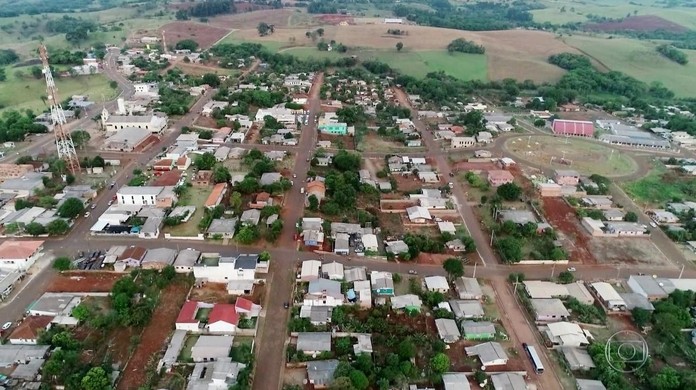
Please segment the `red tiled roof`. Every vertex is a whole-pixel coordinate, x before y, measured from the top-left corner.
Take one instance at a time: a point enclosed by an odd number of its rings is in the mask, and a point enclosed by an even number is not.
[[[565,120],[557,119],[553,121],[553,132],[556,134],[571,135],[592,136],[594,132],[594,123],[587,121]]]
[[[235,307],[238,308],[242,309],[246,311],[251,311],[252,307],[253,307],[254,303],[246,298],[238,297],[235,303]]]
[[[147,251],[147,249],[140,247],[134,246],[126,249],[118,259],[119,260],[127,260],[129,259],[142,260],[145,255]]]
[[[197,323],[200,322],[194,318],[196,314],[198,306],[198,302],[194,301],[188,301],[184,303],[175,323]]]
[[[29,316],[9,335],[9,340],[15,339],[34,340],[38,338],[39,332],[46,329],[53,319],[53,316]]]
[[[0,246],[0,259],[25,259],[30,257],[43,245],[44,241],[4,241]]]
[[[237,325],[239,320],[239,316],[236,310],[234,305],[230,304],[216,304],[213,308],[209,314],[208,319],[208,323],[211,324],[216,322],[221,321],[232,324]]]
[[[218,205],[220,200],[221,200],[224,193],[227,189],[227,183],[217,183],[211,192],[205,203],[205,207],[214,207]]]
[[[256,197],[256,202],[266,202],[269,200],[270,196],[270,194],[266,192],[260,192]]]
[[[513,180],[514,176],[508,171],[504,170],[492,170],[488,172],[488,176],[490,180]]]

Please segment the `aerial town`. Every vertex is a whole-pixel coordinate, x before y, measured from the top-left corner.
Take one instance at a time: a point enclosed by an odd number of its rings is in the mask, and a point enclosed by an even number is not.
[[[695,13],[688,3],[621,6],[567,1],[499,3],[434,1],[384,3],[183,1],[14,3],[0,0],[0,97],[0,389],[373,390],[691,390],[696,388],[696,83]],[[645,74],[619,60],[624,52],[612,41],[649,53],[657,68]]]

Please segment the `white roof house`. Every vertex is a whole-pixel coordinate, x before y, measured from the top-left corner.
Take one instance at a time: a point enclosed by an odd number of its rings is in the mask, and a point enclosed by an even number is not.
[[[461,334],[457,326],[456,321],[451,319],[440,318],[435,320],[436,327],[439,335],[442,340],[446,343],[453,343],[457,341],[461,338]]]
[[[473,300],[478,300],[482,298],[483,294],[481,287],[476,278],[460,277],[454,280],[455,288],[458,294],[460,299]]]
[[[442,378],[444,390],[470,390],[471,388],[465,373],[457,372],[450,372],[442,374]]]
[[[554,298],[548,299],[530,299],[531,304],[536,316],[536,320],[542,322],[553,322],[565,320],[570,317],[570,314],[560,299]]]
[[[426,288],[430,291],[440,292],[445,293],[449,291],[449,285],[446,278],[443,276],[430,276],[424,278]]]
[[[421,299],[415,294],[408,294],[404,295],[396,296],[390,298],[392,308],[396,310],[408,307],[421,307],[422,303]]]
[[[408,216],[409,220],[413,223],[424,223],[432,219],[430,212],[425,207],[417,206],[413,206],[406,209]]]
[[[627,306],[626,302],[623,298],[614,288],[611,284],[604,282],[597,282],[590,285],[600,299],[606,306],[609,310],[625,310]]]
[[[320,275],[321,262],[317,260],[307,260],[302,262],[302,266],[301,270],[300,279],[304,281],[308,281],[318,279]]]
[[[344,277],[344,268],[343,264],[336,262],[326,263],[321,266],[321,271],[323,276],[329,279],[334,280],[342,280]]]
[[[453,234],[456,233],[456,229],[454,224],[452,222],[448,221],[445,221],[441,222],[437,222],[440,233],[451,233]]]
[[[378,250],[378,243],[377,236],[374,234],[364,234],[361,238],[363,246],[365,251],[377,252]]]
[[[456,318],[462,318],[467,319],[480,318],[484,316],[484,311],[482,306],[480,302],[475,300],[450,300],[449,303]]]
[[[602,382],[598,380],[582,379],[576,379],[576,383],[577,387],[578,390],[606,390],[606,388]]]
[[[561,352],[570,369],[574,371],[577,370],[588,370],[595,367],[595,365],[591,357],[586,349],[575,347],[560,347],[559,349]]]
[[[491,374],[491,379],[493,386],[494,390],[527,390],[528,388],[525,382],[523,375],[517,373],[509,372],[505,372],[501,373]]]
[[[488,342],[464,348],[467,356],[477,356],[481,362],[484,368],[490,366],[507,364],[508,357],[504,349],[500,343],[496,342]]]
[[[554,322],[547,325],[548,329],[546,334],[549,339],[554,345],[574,347],[578,347],[587,346],[589,343],[586,333],[579,325],[568,322]]]

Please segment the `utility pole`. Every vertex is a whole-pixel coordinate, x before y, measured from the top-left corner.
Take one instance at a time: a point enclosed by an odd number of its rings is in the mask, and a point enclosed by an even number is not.
[[[72,175],[79,174],[80,170],[79,160],[72,140],[70,135],[62,126],[67,123],[64,112],[60,104],[57,91],[48,60],[48,53],[46,47],[42,44],[39,48],[39,52],[43,67],[43,73],[45,77],[47,96],[50,106],[54,134],[58,157],[66,162],[67,167]]]
[[[685,264],[682,264],[682,266],[678,279],[681,279],[682,278],[685,267]]]
[[[475,262],[475,264],[473,274],[473,278],[476,278],[476,274],[477,262]]]
[[[493,244],[494,236],[495,232],[493,229],[491,232],[491,237],[489,245],[492,246]]]
[[[552,268],[551,279],[555,278],[554,277],[555,272],[556,262],[554,262]]]

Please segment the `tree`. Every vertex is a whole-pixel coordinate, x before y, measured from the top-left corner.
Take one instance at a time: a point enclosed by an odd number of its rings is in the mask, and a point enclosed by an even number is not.
[[[267,251],[262,251],[259,255],[259,261],[263,262],[267,262],[270,261],[271,257],[270,253]]]
[[[413,342],[409,336],[399,343],[398,347],[397,352],[401,360],[407,360],[411,359],[416,356],[417,350],[416,346]]]
[[[630,211],[626,213],[624,217],[624,221],[631,222],[636,222],[638,221],[638,217],[636,213],[632,211]]]
[[[223,165],[218,165],[214,167],[212,178],[215,184],[216,183],[226,183],[230,181],[232,177],[230,172],[228,168]]]
[[[450,361],[447,355],[443,353],[438,353],[431,358],[430,363],[430,367],[433,372],[440,374],[445,372],[449,370],[450,366]]]
[[[46,230],[44,226],[39,223],[35,222],[31,222],[25,226],[25,232],[33,236],[37,236],[42,235],[46,233]]]
[[[448,258],[443,264],[444,269],[448,274],[448,278],[453,279],[458,278],[464,275],[464,268],[463,263],[460,259],[456,258]]]
[[[505,237],[499,239],[495,242],[495,246],[499,251],[504,260],[509,263],[516,263],[521,260],[523,255],[522,250],[522,243],[517,239],[513,237]]]
[[[322,37],[324,34],[325,30],[322,28],[318,28],[316,31],[317,35],[320,37]]]
[[[574,276],[571,272],[567,271],[563,271],[559,273],[558,278],[559,283],[564,284],[569,284],[573,282],[574,280]]]
[[[71,316],[75,318],[79,321],[86,321],[90,318],[91,314],[91,310],[90,309],[86,304],[82,303],[81,303],[75,307],[71,312]]]
[[[681,384],[679,372],[677,372],[673,367],[665,366],[655,375],[650,378],[650,383],[652,388],[658,390],[677,390],[681,388]]]
[[[229,202],[230,206],[233,210],[238,211],[240,210],[242,204],[242,200],[241,195],[239,192],[236,191],[231,194]]]
[[[84,204],[80,199],[76,198],[68,198],[58,209],[58,215],[63,218],[71,219],[76,217],[84,211]]]
[[[71,137],[76,148],[83,149],[87,145],[90,140],[91,136],[90,136],[89,132],[88,132],[84,130],[76,130],[71,133]]]
[[[257,30],[260,36],[265,36],[273,32],[273,27],[270,25],[264,22],[260,22],[257,27]]]
[[[366,390],[369,386],[369,380],[363,372],[359,370],[352,370],[349,375],[351,382],[355,389],[360,390]]]
[[[41,68],[37,66],[33,66],[30,71],[32,75],[35,79],[39,79],[43,77],[43,73]]]
[[[309,209],[312,211],[317,211],[319,206],[319,201],[315,194],[313,194],[308,197],[308,201]]]
[[[69,270],[72,266],[72,261],[67,257],[59,257],[54,260],[53,264],[53,268],[57,270],[62,271]]]
[[[235,236],[237,241],[242,244],[250,244],[257,240],[259,237],[258,227],[254,226],[243,226]]]
[[[506,200],[510,201],[517,200],[520,196],[523,190],[519,186],[514,183],[506,183],[500,186],[499,186],[496,192],[500,197]]]
[[[48,223],[46,227],[48,234],[52,236],[61,235],[67,233],[70,228],[69,224],[63,219],[56,219]]]
[[[110,88],[114,89],[118,88],[118,83],[116,81],[112,80],[109,83]]]
[[[105,371],[102,367],[92,367],[84,376],[81,381],[81,388],[84,390],[107,390],[111,389],[109,377]]]
[[[106,163],[103,157],[102,157],[98,155],[91,160],[91,166],[94,167],[105,167]]]
[[[199,46],[197,42],[191,39],[183,39],[185,40],[178,41],[175,46],[175,49],[180,50],[186,50],[195,51],[198,47]]]
[[[631,312],[634,322],[638,327],[642,328],[649,324],[652,318],[652,312],[648,310],[638,307],[631,310]]]
[[[196,156],[194,163],[199,170],[210,170],[216,165],[216,160],[214,154],[209,152],[207,152],[200,155]]]
[[[397,52],[398,50],[399,52],[403,49],[404,45],[402,42],[398,42],[396,45]]]

